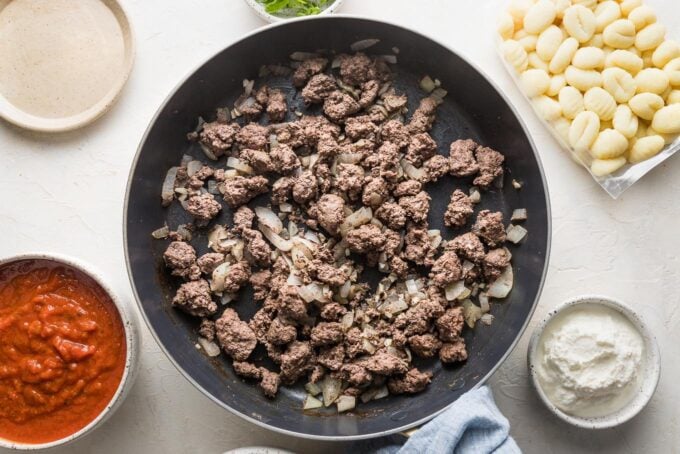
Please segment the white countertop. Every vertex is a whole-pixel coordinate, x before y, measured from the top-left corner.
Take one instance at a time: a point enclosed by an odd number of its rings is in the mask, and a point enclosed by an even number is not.
[[[553,212],[553,241],[550,268],[541,301],[531,324],[515,351],[490,381],[499,406],[511,423],[513,436],[526,453],[598,452],[607,453],[669,452],[680,445],[677,379],[680,374],[680,182],[680,158],[671,158],[614,202],[583,171],[573,163],[536,119],[502,67],[491,43],[496,15],[506,0],[347,0],[341,11],[400,23],[434,37],[475,62],[509,95],[528,125],[540,153],[547,176]],[[241,0],[193,0],[173,1],[123,0],[136,32],[137,56],[131,79],[114,109],[89,128],[61,135],[34,135],[0,122],[0,159],[3,167],[0,182],[0,257],[31,251],[51,251],[75,256],[99,268],[122,297],[134,305],[125,267],[122,239],[123,198],[129,169],[140,139],[154,112],[175,84],[194,67],[242,35],[264,24]],[[583,431],[563,424],[544,409],[528,383],[525,355],[529,333],[541,317],[563,300],[582,293],[600,293],[624,300],[641,313],[656,333],[662,353],[662,376],[655,398],[642,414],[622,427],[598,432]],[[67,453],[145,453],[222,452],[232,448],[253,445],[270,445],[303,452],[342,450],[342,445],[299,440],[264,430],[224,411],[192,387],[167,360],[144,325],[140,376],[126,402],[105,425],[83,441],[56,452]]]

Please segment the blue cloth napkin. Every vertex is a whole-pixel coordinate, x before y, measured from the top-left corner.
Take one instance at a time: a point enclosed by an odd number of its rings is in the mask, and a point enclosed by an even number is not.
[[[396,437],[366,442],[359,446],[360,452],[373,452],[379,454],[455,453],[464,454],[514,454],[522,452],[509,434],[509,423],[496,406],[491,390],[484,386],[463,395],[443,413],[421,428],[401,446]]]

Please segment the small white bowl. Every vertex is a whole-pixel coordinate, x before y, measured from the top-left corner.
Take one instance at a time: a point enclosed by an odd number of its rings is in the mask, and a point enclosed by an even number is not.
[[[550,313],[533,332],[529,345],[527,357],[531,380],[534,388],[542,401],[551,412],[564,421],[578,427],[589,429],[603,429],[618,426],[628,421],[638,414],[647,404],[651,399],[656,389],[660,374],[660,355],[658,346],[655,336],[643,321],[640,316],[623,303],[604,296],[588,295],[575,298],[564,303]],[[581,304],[600,305],[614,310],[625,316],[640,333],[643,339],[645,347],[640,372],[642,376],[640,380],[639,389],[626,406],[610,415],[598,417],[581,417],[567,414],[552,403],[542,389],[538,379],[538,374],[535,366],[537,362],[536,353],[541,336],[545,328],[554,318],[558,314],[567,309]]]
[[[124,371],[117,389],[110,401],[100,414],[88,424],[77,432],[58,440],[44,443],[31,444],[11,441],[0,438],[0,448],[6,448],[19,451],[26,451],[45,450],[56,447],[66,445],[81,439],[103,424],[120,406],[128,394],[137,376],[140,352],[139,337],[139,330],[137,317],[129,305],[119,299],[109,286],[104,282],[100,274],[89,265],[72,258],[50,253],[28,253],[0,259],[0,266],[20,260],[48,260],[60,263],[77,269],[93,279],[108,295],[116,308],[124,327],[126,344],[126,358]]]
[[[270,14],[265,11],[264,5],[257,0],[245,0],[246,3],[254,10],[257,15],[266,21],[270,23],[275,23],[291,19],[293,18],[289,18],[281,17]],[[331,14],[339,8],[343,2],[343,0],[334,0],[331,4],[319,13],[318,16]]]

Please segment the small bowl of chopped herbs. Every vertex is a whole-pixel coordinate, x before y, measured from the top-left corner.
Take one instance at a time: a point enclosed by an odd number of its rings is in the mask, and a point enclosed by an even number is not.
[[[317,15],[331,14],[340,7],[342,0],[245,0],[248,5],[262,18],[271,23],[277,22],[292,18]]]

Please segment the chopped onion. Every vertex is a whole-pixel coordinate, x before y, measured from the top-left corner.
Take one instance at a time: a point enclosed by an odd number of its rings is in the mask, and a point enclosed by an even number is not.
[[[189,177],[190,177],[197,173],[203,167],[203,163],[201,161],[195,160],[191,160],[187,165],[187,173]]]
[[[385,397],[389,395],[389,392],[387,386],[383,385],[377,392],[373,398],[373,400],[377,400]]]
[[[243,81],[244,93],[247,98],[252,92],[254,87],[255,81],[253,80],[244,79]]]
[[[279,210],[284,213],[291,213],[293,210],[293,206],[289,203],[284,202],[279,205]]]
[[[185,241],[189,241],[192,239],[192,235],[191,231],[187,228],[185,224],[182,224],[177,227],[176,233],[180,235]]]
[[[370,354],[371,354],[375,353],[376,349],[374,345],[366,339],[363,339],[362,342],[362,346],[365,351]]]
[[[505,298],[510,292],[513,286],[514,278],[512,267],[511,265],[508,265],[503,271],[501,275],[488,287],[487,293],[489,297],[498,298]]]
[[[471,187],[469,193],[469,197],[472,203],[479,203],[481,200],[481,194],[479,190],[475,187]]]
[[[152,232],[152,237],[156,239],[163,239],[168,237],[169,233],[169,228],[166,224],[166,226],[160,228]]]
[[[315,396],[316,396],[322,392],[321,388],[318,384],[309,382],[305,384],[305,388],[310,395]]]
[[[338,412],[340,413],[354,409],[356,405],[356,397],[352,396],[343,395],[338,398],[336,403]]]
[[[528,219],[527,210],[528,209],[521,208],[519,209],[515,209],[512,214],[511,217],[511,221],[523,221]]]
[[[220,193],[219,190],[217,181],[213,180],[208,180],[208,192],[211,194],[216,195]]]
[[[340,395],[342,391],[342,384],[341,380],[332,378],[328,375],[324,377],[321,383],[321,386],[323,398],[323,402],[324,406],[328,407],[336,401]]]
[[[382,60],[389,64],[397,64],[397,62],[398,60],[396,55],[386,54],[387,55],[381,55],[377,57]]]
[[[486,313],[490,311],[490,307],[489,298],[487,294],[485,293],[480,293],[478,298],[480,305],[480,307],[483,313]]]
[[[379,389],[377,388],[369,388],[369,389],[365,391],[360,395],[360,399],[362,403],[366,403],[372,400],[373,400]]]
[[[435,100],[442,101],[443,99],[448,93],[447,91],[440,87],[438,87],[433,90],[431,94],[432,98],[435,98]]]
[[[408,161],[403,158],[400,162],[401,166],[405,174],[409,176],[409,178],[414,179],[420,181],[425,181],[428,177],[427,171],[425,169],[416,167]]]
[[[308,303],[315,301],[324,302],[326,299],[324,295],[323,288],[320,284],[316,282],[312,282],[312,283],[299,287],[298,292],[299,296]]]
[[[204,154],[210,159],[215,161],[218,160],[217,156],[205,145],[201,143],[200,146]]]
[[[341,323],[342,326],[345,330],[349,330],[352,326],[354,322],[354,311],[349,311],[342,316]]]
[[[351,286],[351,282],[352,281],[348,280],[340,287],[339,293],[340,297],[344,298],[348,297]]]
[[[236,240],[232,239],[234,243],[226,243],[229,239],[229,234],[227,229],[222,225],[217,225],[209,232],[208,237],[208,247],[216,252],[228,252],[231,247],[235,244]]]
[[[486,313],[481,316],[480,321],[486,325],[489,326],[492,324],[495,317],[491,314]]]
[[[288,277],[286,283],[293,286],[299,286],[303,285],[303,282],[298,275],[291,272]]]
[[[302,237],[314,243],[320,243],[319,239],[316,233],[310,230],[307,230]]]
[[[373,215],[371,208],[363,206],[357,210],[347,217],[341,225],[340,230],[342,236],[345,236],[347,232],[355,228],[368,223],[372,219]]]
[[[343,153],[338,155],[337,162],[339,163],[352,164],[356,164],[360,162],[363,158],[363,153]]]
[[[419,291],[418,287],[413,279],[406,279],[405,283],[407,290],[410,295],[414,295],[418,293]]]
[[[233,179],[237,177],[238,175],[238,171],[234,169],[227,169],[229,170],[225,170],[224,175],[225,179]]]
[[[481,318],[482,314],[481,308],[477,307],[471,300],[465,300],[462,305],[464,318],[467,324],[470,328],[474,328],[477,321]]]
[[[520,182],[514,179],[512,181],[512,185],[516,190],[520,190],[523,186],[523,183]]]
[[[270,209],[266,207],[256,206],[254,210],[259,222],[264,225],[271,229],[274,233],[279,234],[283,231],[283,225],[280,218]]]
[[[234,157],[229,157],[227,160],[227,166],[235,169],[239,171],[248,174],[253,174],[253,169],[248,165],[239,159]]]
[[[205,338],[201,336],[198,338],[198,342],[208,356],[213,357],[217,357],[220,353],[220,347],[216,343]]]
[[[229,262],[224,262],[215,268],[212,274],[211,291],[216,292],[220,292],[224,291],[226,277],[228,276],[231,265]]]
[[[408,305],[400,294],[398,299],[391,301],[381,307],[381,311],[386,315],[395,315],[408,309]]]
[[[351,50],[355,52],[364,50],[369,48],[379,43],[381,39],[366,39],[355,42],[350,46]]]
[[[323,402],[313,396],[308,394],[305,399],[304,402],[303,406],[303,410],[308,410],[320,408],[323,406]]]
[[[319,55],[315,53],[296,51],[298,52],[294,52],[288,57],[292,60],[297,61],[303,61],[315,58],[317,58]]]
[[[452,283],[445,287],[445,297],[447,301],[453,301],[457,299],[464,298],[468,296],[471,291],[465,287],[465,281],[460,279],[459,281]]]
[[[161,192],[162,206],[166,206],[170,205],[174,197],[174,188],[178,171],[178,167],[171,167],[168,171],[163,182]]]
[[[235,300],[236,298],[235,294],[231,293],[227,293],[222,295],[221,302],[222,305],[225,305]]]
[[[523,239],[524,239],[528,232],[524,227],[517,225],[510,224],[506,230],[507,236],[507,240],[515,244],[519,243]]]
[[[258,223],[258,228],[267,239],[278,249],[284,252],[290,251],[293,247],[293,243],[289,240],[285,240],[277,234],[267,226],[261,223]]]
[[[422,78],[420,82],[420,86],[425,92],[430,93],[436,88],[434,81],[430,78],[431,77],[427,75]]]

